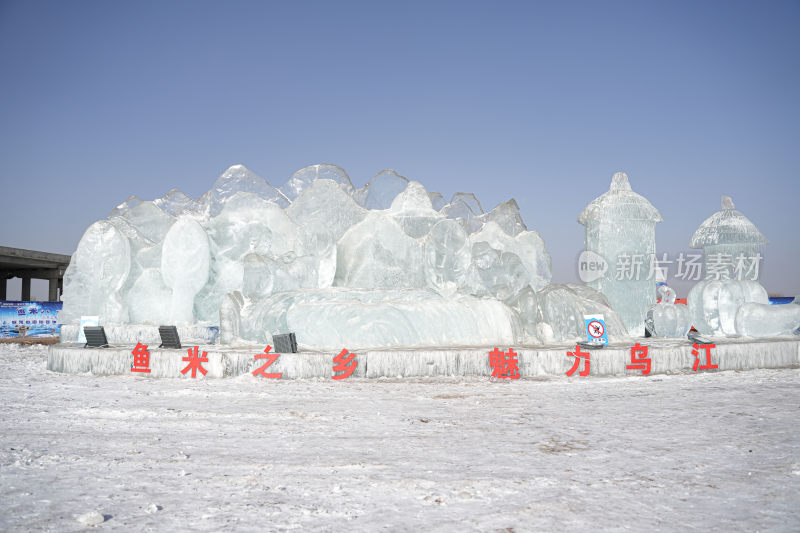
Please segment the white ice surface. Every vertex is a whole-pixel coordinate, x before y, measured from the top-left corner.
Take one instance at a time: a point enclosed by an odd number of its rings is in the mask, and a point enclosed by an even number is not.
[[[46,371],[44,348],[0,345],[0,491],[3,495],[2,531],[84,531],[77,518],[95,510],[104,516],[103,531],[461,531],[797,531],[800,527],[800,437],[796,431],[800,390],[800,369],[618,378],[565,378],[494,382],[484,378],[462,379],[312,380],[268,381],[250,376],[224,380],[183,380],[58,374]]]

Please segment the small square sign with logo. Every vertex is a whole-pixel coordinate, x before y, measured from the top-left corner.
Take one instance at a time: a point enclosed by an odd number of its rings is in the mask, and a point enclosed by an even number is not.
[[[606,328],[603,315],[601,314],[597,314],[593,315],[584,315],[587,337],[588,342],[592,344],[607,344],[608,340]]]

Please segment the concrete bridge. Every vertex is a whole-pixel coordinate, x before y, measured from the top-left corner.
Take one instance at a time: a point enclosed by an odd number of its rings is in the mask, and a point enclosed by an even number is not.
[[[0,246],[0,300],[5,300],[7,296],[7,279],[18,277],[22,279],[21,301],[30,301],[31,279],[45,279],[49,281],[48,301],[59,301],[60,293],[63,288],[63,275],[71,259],[71,255],[65,255]]]

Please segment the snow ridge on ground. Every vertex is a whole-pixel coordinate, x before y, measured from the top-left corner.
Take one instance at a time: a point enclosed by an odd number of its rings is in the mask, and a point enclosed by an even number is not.
[[[125,531],[565,531],[800,531],[800,438],[797,431],[800,408],[800,368],[635,377],[544,378],[506,382],[477,378],[431,378],[268,381],[250,376],[219,380],[152,379],[129,376],[66,375],[47,371],[45,347],[0,345],[0,491],[3,495],[0,531],[81,531],[89,529]]]

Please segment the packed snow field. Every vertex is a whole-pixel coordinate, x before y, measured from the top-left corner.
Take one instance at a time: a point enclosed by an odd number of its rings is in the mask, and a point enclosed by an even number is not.
[[[800,368],[636,377],[544,378],[502,383],[483,378],[375,379],[266,381],[249,376],[220,380],[155,379],[127,376],[66,375],[47,371],[45,347],[0,345],[0,492],[3,496],[0,531],[79,531],[88,528],[78,518],[94,510],[104,517],[97,529],[127,531],[307,531],[531,531],[536,530],[687,531],[800,531],[800,434]]]

